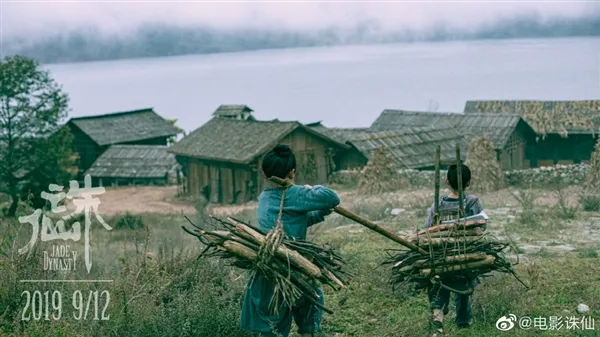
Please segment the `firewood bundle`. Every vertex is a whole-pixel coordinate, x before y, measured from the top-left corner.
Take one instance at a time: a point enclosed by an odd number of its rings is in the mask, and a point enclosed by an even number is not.
[[[423,289],[432,284],[432,280],[440,280],[463,277],[470,279],[494,271],[509,273],[516,276],[510,262],[506,260],[503,252],[510,244],[501,242],[491,235],[483,232],[482,226],[487,223],[484,219],[464,222],[457,222],[450,224],[442,224],[421,230],[405,238],[428,252],[423,254],[413,250],[394,251],[383,264],[391,266],[392,274],[390,281],[394,289],[406,284],[412,284],[415,289]]]
[[[344,288],[350,273],[345,269],[346,263],[333,249],[306,241],[293,239],[284,235],[276,245],[270,244],[270,238],[276,231],[267,233],[233,218],[228,218],[224,220],[213,217],[220,230],[209,231],[190,222],[195,228],[191,230],[182,227],[186,232],[198,238],[206,247],[201,255],[215,256],[230,261],[231,265],[251,271],[251,277],[261,275],[275,282],[275,291],[271,305],[274,311],[282,305],[290,307],[301,297],[305,296],[311,303],[329,313],[333,312],[320,304],[317,291],[320,284],[327,285],[336,290]]]

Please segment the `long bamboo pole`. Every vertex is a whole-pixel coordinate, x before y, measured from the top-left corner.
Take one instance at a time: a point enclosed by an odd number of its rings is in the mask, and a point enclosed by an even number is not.
[[[457,142],[456,147],[456,157],[457,171],[458,191],[457,191],[459,195],[459,219],[465,217],[466,217],[465,210],[463,204],[463,189],[462,164],[459,144]]]
[[[440,221],[439,208],[439,203],[440,195],[439,197],[440,189],[440,169],[441,151],[441,147],[439,144],[436,149],[435,168],[435,183],[434,187],[435,191],[434,198],[434,212],[433,225],[437,225]]]
[[[389,239],[406,247],[412,250],[420,253],[426,255],[427,253],[425,250],[412,243],[400,236],[384,228],[361,216],[353,212],[338,206],[333,209],[333,211],[366,227],[384,236]],[[289,180],[285,180],[278,177],[270,177],[269,180],[279,185],[283,186],[287,186],[291,184]]]

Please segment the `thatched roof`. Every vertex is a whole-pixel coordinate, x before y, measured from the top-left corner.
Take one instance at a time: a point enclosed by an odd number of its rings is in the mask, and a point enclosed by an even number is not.
[[[330,143],[335,147],[348,148],[345,144],[340,143],[297,122],[259,121],[254,121],[220,118],[214,118],[172,146],[169,151],[177,155],[208,160],[247,164],[273,147],[283,138],[295,130],[302,129],[309,133]]]
[[[410,127],[432,127],[436,129],[455,130],[460,134],[469,138],[473,136],[482,136],[487,135],[492,141],[497,150],[503,149],[510,136],[520,123],[526,128],[530,128],[518,115],[512,114],[474,114],[425,112],[419,112],[399,110],[384,110],[371,126],[371,129],[376,131],[395,130]]]
[[[251,114],[254,110],[246,105],[221,105],[213,112],[213,116],[216,117],[234,118],[238,116],[247,116],[248,119],[254,120],[254,118]]]
[[[464,112],[467,113],[502,113],[517,114],[523,117],[526,122],[529,123],[538,134],[558,133],[564,136],[571,134],[593,134],[597,133],[600,126],[600,100],[560,101],[553,101],[515,100],[513,101],[467,101]]]
[[[307,123],[306,122],[305,126],[310,127],[324,127],[324,124],[323,126],[322,121],[315,121],[317,122]]]
[[[101,146],[106,145],[124,143],[176,135],[180,132],[175,126],[160,116],[150,108],[145,109],[91,116],[71,118],[67,123],[73,125],[89,136],[96,143]]]
[[[434,128],[404,128],[400,130],[396,130],[373,132],[366,133],[362,136],[348,141],[369,159],[374,151],[379,148],[385,148],[393,160],[399,168],[408,168],[412,169],[429,167],[433,167],[437,145],[441,145],[441,161],[450,161],[456,159],[456,144],[458,143],[463,150],[467,148],[467,143],[464,137],[455,130]]]
[[[142,145],[112,145],[96,160],[86,173],[95,178],[162,178],[177,168],[177,163],[173,154],[167,152],[168,146]]]
[[[368,128],[328,128],[323,125],[319,123],[318,125],[312,124],[314,126],[307,124],[311,129],[320,133],[341,143],[345,143],[353,139],[362,137],[369,134],[372,130]]]

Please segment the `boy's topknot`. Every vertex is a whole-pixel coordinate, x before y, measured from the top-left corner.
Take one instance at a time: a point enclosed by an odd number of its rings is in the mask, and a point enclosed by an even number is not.
[[[449,166],[447,174],[447,178],[451,187],[454,191],[458,191],[458,168],[456,164],[454,164]],[[468,166],[464,164],[461,164],[462,183],[463,191],[467,186],[471,179],[471,172]]]

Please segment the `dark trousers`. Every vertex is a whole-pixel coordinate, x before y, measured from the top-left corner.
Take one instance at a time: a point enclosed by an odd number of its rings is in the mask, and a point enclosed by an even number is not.
[[[454,293],[454,300],[456,312],[456,317],[455,322],[457,326],[464,326],[468,325],[471,319],[471,296],[462,294]],[[428,291],[428,294],[431,310],[437,309],[442,310],[446,315],[449,311],[450,291],[438,285],[431,285]],[[469,285],[475,286],[474,282],[467,280],[442,280],[442,284],[459,291],[465,291],[471,289]]]

